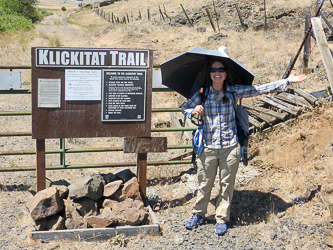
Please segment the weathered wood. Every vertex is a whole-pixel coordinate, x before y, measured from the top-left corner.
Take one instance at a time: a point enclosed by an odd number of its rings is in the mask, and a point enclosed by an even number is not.
[[[309,57],[310,51],[310,36],[308,36],[305,43],[304,47],[303,60],[303,73],[305,74],[309,73],[308,66]],[[310,14],[306,14],[305,25],[305,34],[308,30],[310,25]]]
[[[240,20],[241,25],[245,32],[246,28],[246,27],[241,16],[241,15],[237,2],[235,5],[238,16]]]
[[[321,11],[321,16],[324,21],[331,31],[333,31],[333,27],[323,13]]]
[[[137,156],[137,176],[141,194],[144,201],[146,201],[146,194],[147,182],[146,178],[147,168],[147,153],[138,153]]]
[[[293,90],[300,96],[302,96],[302,97],[313,105],[316,105],[317,100],[318,102],[317,98],[316,98],[308,93],[301,89],[297,89]]]
[[[128,138],[124,138],[124,153],[139,153],[158,152],[166,152],[167,150],[167,137],[132,137]]]
[[[45,179],[46,175],[45,162],[45,139],[37,139],[36,142],[36,166],[37,186],[37,192],[42,190],[46,188],[46,183]]]
[[[328,80],[330,84],[332,90],[333,88],[333,59],[331,54],[329,48],[324,31],[322,25],[320,18],[311,18],[311,20],[313,26],[314,34],[315,34],[319,49],[324,65],[328,79]]]
[[[283,120],[285,119],[287,115],[286,114],[282,114],[268,109],[262,107],[258,107],[250,104],[248,103],[243,103],[242,105],[245,109],[250,110],[254,110],[258,112],[260,112],[269,116],[271,116],[277,118],[281,120]]]
[[[193,24],[188,15],[185,9],[181,3],[180,5],[187,19],[192,27],[193,27]]]
[[[255,119],[251,116],[249,116],[249,123],[258,128],[262,126],[262,123],[261,123]]]
[[[206,7],[206,12],[209,19],[212,27],[214,31],[215,33],[216,31],[216,29],[211,15],[210,11],[208,7]]]
[[[249,108],[248,112],[263,120],[265,122],[271,125],[272,124],[276,121],[276,119],[272,119],[257,111],[254,110],[250,110]]]
[[[292,115],[296,116],[299,112],[300,108],[296,107],[298,109],[296,110],[293,108],[287,106],[293,106],[289,104],[275,98],[270,96],[266,96],[259,99],[263,102],[268,104],[273,107],[278,108]]]
[[[312,109],[312,107],[310,103],[309,103],[302,97],[290,94],[283,92],[281,93],[275,96],[275,97],[281,100],[291,103],[295,105],[297,105],[311,109]]]
[[[97,228],[79,229],[65,230],[43,231],[35,231],[31,232],[32,239],[36,239],[48,241],[53,240],[77,240],[92,241],[109,240],[113,237],[117,235],[123,234],[126,236],[132,236],[140,234],[151,235],[159,235],[159,225],[153,212],[149,206],[148,208],[149,212],[152,219],[153,225],[131,226],[122,226],[107,228]]]

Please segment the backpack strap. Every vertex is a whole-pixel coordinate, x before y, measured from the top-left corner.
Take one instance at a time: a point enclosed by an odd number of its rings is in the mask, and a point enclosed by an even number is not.
[[[230,87],[230,92],[232,96],[234,109],[236,112],[237,106],[236,91],[235,86],[230,86],[229,89]]]

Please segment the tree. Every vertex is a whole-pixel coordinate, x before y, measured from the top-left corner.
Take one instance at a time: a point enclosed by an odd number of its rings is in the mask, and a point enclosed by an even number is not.
[[[38,21],[42,20],[42,16],[38,13],[35,7],[35,6],[38,2],[38,0],[0,0],[0,9],[6,14],[14,14],[19,15],[31,20],[34,24]]]

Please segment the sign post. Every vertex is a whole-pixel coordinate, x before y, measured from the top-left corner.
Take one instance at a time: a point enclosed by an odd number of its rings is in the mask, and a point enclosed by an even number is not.
[[[150,144],[151,127],[152,78],[153,74],[152,63],[152,51],[145,49],[120,49],[70,48],[55,48],[35,47],[31,49],[32,67],[32,137],[37,140],[37,191],[45,188],[45,139],[56,138],[122,137],[137,138],[147,138]],[[138,167],[137,172],[141,190],[144,195],[146,186],[147,152],[155,151],[149,146],[150,151],[135,151],[138,155]],[[162,151],[166,151],[166,144],[165,144]]]

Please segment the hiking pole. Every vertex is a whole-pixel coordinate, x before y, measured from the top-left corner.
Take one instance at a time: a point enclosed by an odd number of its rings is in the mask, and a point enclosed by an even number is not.
[[[283,79],[288,78],[291,72],[291,71],[293,68],[297,59],[300,54],[303,47],[307,39],[311,32],[312,28],[312,23],[310,22],[309,28],[307,32],[299,49],[295,57],[293,58],[288,67],[282,78]],[[323,0],[317,10],[315,16],[317,18],[320,13],[321,9],[325,1],[326,0]]]

